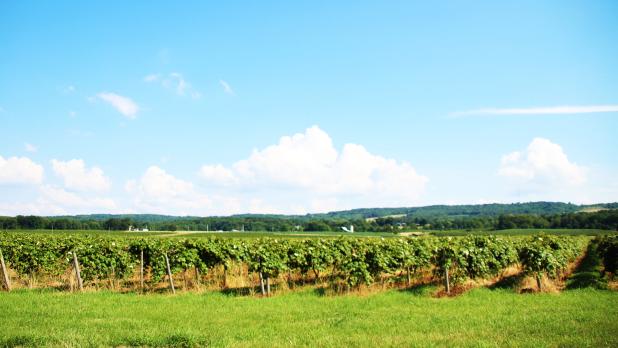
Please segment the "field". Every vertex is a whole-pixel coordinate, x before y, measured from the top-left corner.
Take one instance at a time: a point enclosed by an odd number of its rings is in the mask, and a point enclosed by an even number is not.
[[[594,229],[507,229],[505,230],[498,230],[486,231],[482,230],[478,231],[451,230],[441,231],[427,231],[429,234],[437,236],[463,236],[472,234],[475,235],[489,235],[522,236],[540,234],[556,235],[585,236],[595,236],[609,234],[616,234],[617,231]]]
[[[233,232],[227,231],[223,232],[191,231],[159,231],[139,232],[117,231],[93,230],[50,230],[41,229],[37,230],[7,230],[6,233],[24,233],[44,235],[82,235],[103,236],[126,237],[147,237],[151,236],[155,237],[194,238],[206,238],[210,237],[225,238],[260,238],[264,237],[283,238],[325,238],[348,237],[396,237],[397,234],[385,232],[363,232],[351,233],[327,231],[317,232],[277,232],[257,231]]]
[[[334,234],[281,234],[260,239],[268,233],[124,232],[0,232],[0,245],[10,270],[14,291],[0,293],[0,347],[31,346],[166,346],[181,347],[204,346],[278,346],[422,346],[610,347],[618,345],[618,294],[615,279],[615,253],[618,237],[589,238],[590,230],[560,230],[561,235],[537,237],[541,230],[511,230],[503,236],[383,238],[378,234],[358,239],[359,233],[341,238]],[[74,255],[78,255],[82,279],[77,274]],[[84,280],[84,290],[79,292],[74,279]],[[140,264],[147,271],[140,287]],[[176,293],[167,285],[170,278],[176,283]]]
[[[433,288],[421,288],[411,291],[392,290],[371,295],[323,296],[312,290],[284,294],[270,298],[240,297],[214,292],[201,294],[189,293],[178,295],[143,295],[102,292],[77,294],[42,291],[21,291],[0,294],[0,312],[2,316],[2,329],[0,333],[0,346],[62,346],[71,347],[94,346],[238,346],[243,347],[326,346],[330,347],[399,346],[463,346],[486,347],[498,346],[529,347],[609,347],[618,345],[618,292],[585,289],[565,291],[559,294],[518,294],[508,290],[477,289],[455,298],[432,298],[429,294]]]
[[[384,232],[363,232],[349,233],[334,231],[310,232],[269,232],[265,231],[225,232],[189,231],[161,231],[139,232],[92,230],[41,230],[8,230],[7,233],[26,233],[46,235],[48,234],[61,235],[72,234],[100,236],[133,237],[146,237],[150,236],[159,237],[190,238],[218,237],[219,238],[261,238],[265,237],[280,238],[325,238],[348,237],[362,238],[363,237],[378,237],[387,238],[400,236],[396,233]],[[509,229],[505,230],[475,230],[471,231],[461,230],[454,230],[436,231],[432,230],[420,231],[416,231],[426,234],[436,236],[495,235],[514,236],[523,236],[539,234],[583,236],[595,236],[609,234],[616,234],[617,231],[604,230],[598,229]]]

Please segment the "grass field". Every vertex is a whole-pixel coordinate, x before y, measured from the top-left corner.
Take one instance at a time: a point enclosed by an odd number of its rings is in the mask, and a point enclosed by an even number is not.
[[[393,290],[371,295],[323,296],[311,289],[268,298],[240,297],[214,292],[201,294],[187,293],[176,295],[142,295],[101,292],[76,294],[26,290],[0,294],[0,347],[20,346],[213,346],[268,347],[299,346],[359,347],[370,346],[454,346],[589,347],[618,346],[618,292],[587,289],[565,291],[559,294],[518,294],[508,290],[476,289],[455,298],[431,298],[432,288],[421,288],[413,291]]]
[[[314,237],[327,238],[350,237],[378,237],[387,238],[401,236],[397,234],[388,232],[361,232],[351,233],[327,231],[319,232],[273,232],[261,231],[251,232],[247,231],[243,232],[217,232],[195,231],[161,231],[141,232],[86,230],[8,230],[8,233],[18,233],[53,234],[61,235],[72,234],[84,234],[96,236],[139,237],[150,237],[193,238],[215,237],[226,238],[261,238],[265,237],[280,238],[310,238]],[[493,235],[511,235],[515,236],[520,235],[548,234],[559,235],[578,235],[593,236],[618,233],[617,231],[602,230],[596,229],[507,229],[509,230],[474,231],[458,230],[436,231],[420,231],[429,235],[438,236]]]
[[[491,230],[487,231],[479,230],[472,231],[460,230],[432,231],[425,231],[430,234],[437,236],[454,236],[477,235],[525,235],[542,234],[540,233],[551,235],[574,235],[595,236],[609,234],[614,234],[618,233],[617,231],[594,229],[507,229],[505,230]]]
[[[399,235],[386,232],[363,232],[351,233],[327,231],[319,232],[274,232],[260,231],[252,232],[248,231],[242,232],[217,232],[195,231],[161,231],[139,232],[117,231],[91,230],[42,230],[7,230],[6,233],[23,233],[64,235],[73,234],[101,236],[132,237],[162,237],[185,238],[201,238],[210,237],[233,238],[260,238],[264,237],[285,238],[310,238],[315,237],[326,238],[349,237],[395,237]]]

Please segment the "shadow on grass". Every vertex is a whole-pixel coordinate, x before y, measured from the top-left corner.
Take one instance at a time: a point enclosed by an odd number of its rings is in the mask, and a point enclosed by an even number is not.
[[[408,293],[417,296],[428,296],[435,291],[436,287],[433,283],[418,283],[420,284],[415,284],[409,287],[403,288],[398,291]]]
[[[116,341],[116,346],[140,347],[195,347],[205,347],[210,345],[210,339],[206,337],[183,333],[176,333],[162,337],[142,337],[138,336],[132,337],[126,337],[117,342]]]
[[[44,339],[40,337],[38,337],[31,335],[18,335],[12,337],[4,338],[0,339],[0,347],[35,347],[43,345],[46,343]]]
[[[516,291],[517,288],[521,283],[526,276],[522,273],[518,273],[516,274],[504,277],[495,283],[487,287],[492,290],[511,290]]]
[[[585,255],[578,266],[570,277],[566,281],[566,290],[575,289],[586,288],[607,289],[608,287],[607,281],[601,275],[601,258],[598,253],[597,248],[597,243],[593,241],[589,244]]]
[[[255,294],[259,294],[261,290],[258,286],[252,287],[254,286],[247,286],[243,287],[227,288],[219,290],[220,293],[231,297],[238,297],[247,296]],[[271,285],[271,291],[276,289]]]

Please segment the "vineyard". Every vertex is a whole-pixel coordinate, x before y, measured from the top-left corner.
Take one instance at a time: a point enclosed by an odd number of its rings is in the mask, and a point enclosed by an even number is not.
[[[448,294],[454,286],[470,279],[477,280],[497,277],[512,265],[518,265],[523,273],[536,279],[538,289],[542,287],[541,277],[558,278],[563,274],[569,264],[582,255],[589,241],[587,237],[551,236],[516,237],[474,236],[455,238],[391,238],[285,239],[264,238],[258,239],[230,239],[214,238],[192,239],[102,237],[98,236],[9,234],[0,234],[0,248],[8,270],[5,282],[7,287],[13,282],[32,282],[36,279],[58,278],[67,274],[74,275],[78,287],[89,286],[100,288],[108,285],[131,290],[147,291],[167,287],[173,292],[181,281],[186,288],[188,275],[195,287],[209,279],[209,275],[222,269],[222,276],[217,280],[220,288],[228,289],[227,276],[233,271],[249,287],[257,287],[262,295],[269,295],[277,284],[304,282],[324,283],[339,291],[345,291],[376,283],[398,283],[408,286],[422,275],[443,285]],[[602,237],[596,241],[606,272],[613,275],[616,271],[618,238],[614,237]]]
[[[419,342],[431,346],[616,346],[617,291],[605,290],[614,286],[618,252],[618,237],[554,236],[494,236],[383,238],[192,238],[161,236],[132,236],[92,234],[0,233],[0,260],[4,260],[1,283],[8,289],[40,288],[44,289],[0,292],[0,311],[3,322],[0,338],[0,347],[35,346],[123,346],[182,347],[217,346],[418,346]],[[559,294],[552,293],[554,284],[565,284]],[[532,297],[518,294],[543,290]],[[514,278],[522,286],[509,286]],[[155,295],[172,293],[181,290],[177,296]],[[446,301],[432,298],[451,295]],[[350,291],[354,296],[336,296]]]

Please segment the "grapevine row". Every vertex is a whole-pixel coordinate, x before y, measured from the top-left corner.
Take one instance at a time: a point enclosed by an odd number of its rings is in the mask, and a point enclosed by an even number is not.
[[[618,235],[608,236],[601,237],[597,239],[598,245],[598,251],[601,256],[604,268],[604,273],[609,273],[612,278],[618,273]]]
[[[269,285],[271,280],[276,281],[280,274],[294,272],[303,277],[310,275],[318,279],[325,274],[351,288],[398,276],[405,277],[409,286],[411,277],[421,271],[431,270],[435,277],[444,280],[448,291],[450,286],[468,279],[490,278],[498,275],[509,266],[519,263],[530,275],[555,277],[580,254],[586,243],[586,239],[575,237],[502,238],[493,236],[470,236],[462,238],[416,238],[360,239],[349,238],[292,240],[270,239],[223,239],[217,238],[187,239],[99,237],[68,235],[63,236],[16,234],[0,234],[0,248],[9,267],[21,277],[39,275],[58,276],[66,272],[71,265],[74,253],[78,256],[81,267],[81,276],[86,283],[109,278],[126,279],[133,275],[143,262],[143,267],[149,270],[149,283],[156,284],[165,277],[167,269],[166,255],[172,274],[196,268],[202,275],[219,266],[227,270],[234,263],[244,263],[250,272],[254,272]]]

